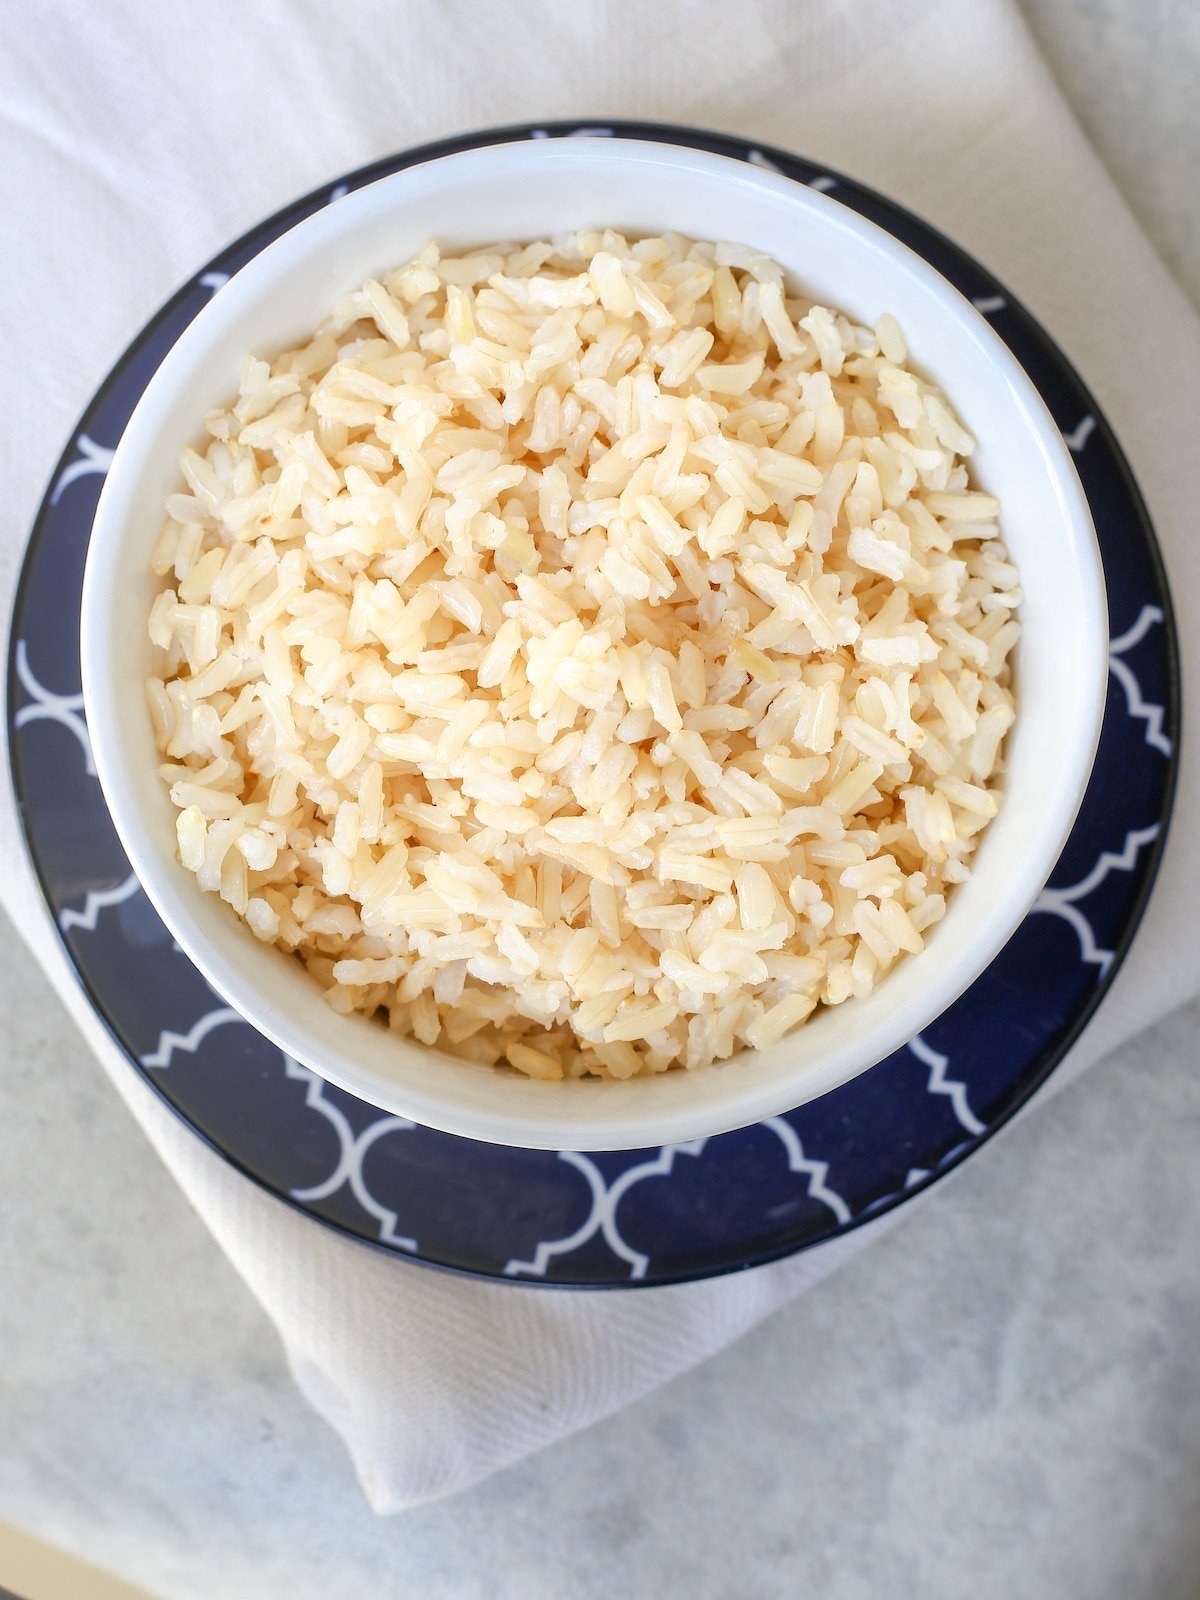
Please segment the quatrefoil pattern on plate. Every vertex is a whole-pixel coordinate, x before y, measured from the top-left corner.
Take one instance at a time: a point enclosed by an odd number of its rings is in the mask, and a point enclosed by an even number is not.
[[[996,281],[934,230],[856,183],[793,156],[724,136],[643,124],[558,124],[483,132],[393,157],[306,196],[223,251],[179,291],[128,349],[85,412],[50,483],[27,554],[14,617],[8,711],[15,780],[31,856],[65,947],[99,1015],[139,1071],[193,1128],[242,1171],[293,1206],[398,1256],[520,1283],[610,1286],[661,1284],[736,1270],[827,1239],[905,1200],[977,1149],[1030,1095],[1063,1056],[1110,984],[1143,909],[1162,847],[1174,783],[1179,716],[1177,655],[1170,601],[1152,529],[1118,446],[1077,375],[1033,320]],[[1110,694],[1095,771],[1070,840],[1033,912],[984,976],[919,1038],[850,1084],[795,1112],[719,1138],[632,1153],[537,1152],[485,1146],[420,1128],[334,1089],[265,1040],[211,992],[154,914],[119,848],[94,773],[80,690],[77,628],[84,557],[99,489],[126,420],[167,348],[228,277],[292,224],[361,185],[412,163],[483,143],[586,135],[668,140],[743,159],[835,196],[922,253],[988,317],[1036,382],[1074,455],[1097,523],[1111,601]]]

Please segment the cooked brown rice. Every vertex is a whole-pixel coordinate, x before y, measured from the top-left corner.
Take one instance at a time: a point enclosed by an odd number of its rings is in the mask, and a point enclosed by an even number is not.
[[[744,246],[594,233],[443,258],[436,246],[343,298],[311,340],[271,360],[248,358],[234,404],[207,417],[207,444],[185,452],[152,567],[165,580],[148,620],[159,663],[147,690],[185,867],[265,940],[300,957],[337,1011],[382,1015],[399,1035],[542,1079],[661,1071],[772,1044],[818,1008],[862,995],[940,919],[996,806],[1004,737],[1015,716],[1008,657],[1018,634],[1019,578],[998,535],[998,502],[967,479],[973,441],[942,395],[909,368],[902,330],[885,314],[871,330],[792,292],[775,262]]]

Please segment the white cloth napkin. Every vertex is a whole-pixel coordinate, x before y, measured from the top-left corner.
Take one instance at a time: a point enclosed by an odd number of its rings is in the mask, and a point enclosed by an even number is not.
[[[1063,104],[1009,0],[658,0],[408,0],[408,4],[212,0],[182,28],[174,8],[121,0],[90,8],[41,0],[8,18],[0,90],[7,192],[0,263],[8,378],[0,413],[0,472],[7,516],[0,540],[0,606],[7,621],[26,530],[59,449],[94,385],[152,309],[222,243],[296,194],[390,150],[475,126],[565,116],[653,118],[730,129],[807,154],[871,183],[924,215],[990,265],[1051,329],[1096,392],[1131,455],[1167,554],[1184,644],[1187,692],[1200,697],[1200,554],[1194,534],[1195,418],[1200,412],[1200,323],[1146,242]],[[387,1512],[453,1491],[611,1411],[720,1348],[866,1244],[887,1222],[789,1261],[723,1281],[625,1294],[551,1291],[478,1283],[413,1268],[335,1235],[275,1202],[227,1168],[162,1107],[104,1035],[72,980],[32,885],[7,787],[0,796],[0,894],[132,1111],[281,1334],[300,1388],[344,1437],[371,1505]],[[1200,861],[1194,835],[1179,825],[1143,931],[1109,999],[1057,1083],[1200,989],[1200,947],[1191,932]],[[1186,746],[1178,816],[1193,814],[1200,797],[1200,746]]]

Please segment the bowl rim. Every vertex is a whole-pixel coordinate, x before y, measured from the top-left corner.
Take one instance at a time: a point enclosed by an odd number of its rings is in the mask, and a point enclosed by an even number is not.
[[[297,222],[252,258],[197,315],[160,362],[119,439],[97,505],[85,567],[80,636],[83,691],[98,777],[119,839],[159,916],[209,983],[260,1032],[324,1079],[380,1108],[459,1136],[530,1148],[637,1148],[694,1139],[745,1126],[805,1103],[854,1078],[931,1023],[978,977],[1027,914],[1073,826],[1098,743],[1105,699],[1108,631],[1103,571],[1090,511],[1066,444],[1032,381],[979,311],[930,264],[895,237],[827,194],[729,155],[645,139],[611,137],[532,140],[521,136],[430,158],[365,183],[337,202]],[[942,984],[931,1003],[920,989],[896,1009],[886,1049],[839,1053],[746,1089],[744,1085],[697,1107],[686,1101],[649,1121],[607,1082],[533,1085],[514,1079],[510,1110],[465,1111],[454,1094],[428,1090],[396,1082],[365,1065],[327,1058],[283,1009],[267,1000],[190,920],[187,900],[200,892],[189,879],[180,894],[181,869],[154,849],[138,821],[142,810],[123,764],[115,708],[100,692],[107,636],[98,602],[120,549],[125,509],[162,413],[161,399],[223,324],[279,277],[302,234],[309,249],[341,233],[387,189],[413,190],[440,177],[448,164],[478,166],[600,160],[615,158],[670,170],[682,167],[772,193],[793,207],[810,207],[835,217],[844,231],[864,237],[947,299],[1000,366],[1046,463],[1050,480],[1083,563],[1080,578],[1088,597],[1088,638],[1096,666],[1090,703],[1082,708],[1070,764],[1076,775],[1073,801],[1060,806],[1056,828],[1042,833],[1037,874],[1024,873],[1022,894],[1010,896],[1005,916],[969,945],[975,955],[955,968],[953,984]],[[545,1111],[545,1091],[562,1099],[556,1112]],[[740,1051],[724,1070],[752,1054]]]

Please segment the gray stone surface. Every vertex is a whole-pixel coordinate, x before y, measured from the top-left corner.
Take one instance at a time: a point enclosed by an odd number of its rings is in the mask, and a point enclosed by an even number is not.
[[[365,1509],[340,1444],[293,1390],[273,1331],[126,1114],[20,943],[0,927],[0,1209],[0,1515],[174,1600],[363,1600],[391,1594],[445,1600],[690,1594],[701,1600],[787,1595],[1054,1600],[1183,1600],[1200,1592],[1200,1141],[1199,1004],[1161,1024],[999,1140],[885,1240],[735,1347],[637,1406],[452,1501],[379,1522]],[[1021,0],[1085,127],[1167,260],[1200,299],[1200,213],[1193,174],[1200,9],[1188,0]]]
[[[1200,151],[1200,98],[1196,91],[1200,62],[1200,5],[1194,0],[1017,0],[1031,30],[1081,124],[1116,181],[1130,207],[1183,287],[1200,304],[1200,204],[1197,200],[1196,164]]]

